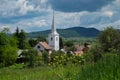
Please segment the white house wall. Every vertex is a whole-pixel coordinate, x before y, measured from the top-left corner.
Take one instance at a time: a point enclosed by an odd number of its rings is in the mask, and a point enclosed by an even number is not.
[[[42,48],[44,47],[39,44],[37,44],[34,48],[35,50],[40,51],[44,51],[46,49]],[[40,46],[40,48],[37,47]]]

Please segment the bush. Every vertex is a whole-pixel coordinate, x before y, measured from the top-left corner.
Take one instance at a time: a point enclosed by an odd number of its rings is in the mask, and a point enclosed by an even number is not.
[[[83,56],[75,55],[72,59],[72,63],[77,64],[82,64],[80,65],[84,64],[85,60]]]
[[[17,41],[14,37],[10,37],[3,33],[0,33],[0,67],[9,66],[15,63],[16,57],[17,59]]]
[[[111,27],[109,27],[103,31],[99,34],[98,39],[102,47],[105,52],[112,52],[110,51],[115,52],[119,52],[120,50],[120,33],[115,29]]]
[[[49,66],[51,66],[56,67],[60,65],[64,65],[64,66],[68,64],[81,64],[79,65],[84,64],[85,58],[84,60],[83,56],[79,56],[75,55],[65,54],[61,52],[53,52],[50,56],[50,61]]]
[[[42,59],[45,64],[47,64],[49,61],[49,56],[48,52],[44,51],[42,54]]]
[[[66,65],[68,61],[66,54],[65,54],[61,52],[53,52],[50,56],[50,61],[49,65],[55,67],[57,67],[59,65]]]
[[[21,54],[22,58],[23,60],[24,58],[24,63],[29,67],[34,67],[35,64],[37,60],[37,56],[38,56],[36,51],[32,49],[28,50],[27,52],[27,50],[22,52]]]
[[[85,55],[84,53],[84,57],[87,63],[91,62],[89,63],[93,62],[96,62],[102,58],[102,54],[104,53],[101,47],[96,45],[97,46],[95,46],[89,50]]]

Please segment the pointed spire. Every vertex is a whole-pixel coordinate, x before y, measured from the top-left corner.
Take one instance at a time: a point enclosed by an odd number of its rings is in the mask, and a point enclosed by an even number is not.
[[[52,33],[57,33],[56,30],[55,26],[54,25],[54,9],[53,11],[53,15],[52,26]]]

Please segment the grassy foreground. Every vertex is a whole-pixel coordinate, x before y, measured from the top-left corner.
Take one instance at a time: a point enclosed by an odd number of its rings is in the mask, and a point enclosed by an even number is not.
[[[0,80],[61,80],[66,79],[68,80],[76,74],[77,74],[77,73],[79,70],[80,69],[79,66],[69,65],[71,66],[65,66],[67,67],[60,66],[56,68],[52,68],[44,66],[45,67],[30,68],[22,69],[18,69],[8,68],[0,69]]]
[[[87,64],[82,66],[80,65],[70,65],[72,64],[65,66],[60,66],[55,68],[51,68],[46,66],[44,66],[33,68],[18,69],[10,68],[11,67],[7,68],[4,68],[0,69],[0,80],[120,80],[120,55],[116,55],[111,54],[104,56],[101,60],[96,63]]]

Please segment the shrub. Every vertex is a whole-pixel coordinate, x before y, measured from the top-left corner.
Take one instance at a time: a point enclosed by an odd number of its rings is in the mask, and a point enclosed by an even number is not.
[[[120,50],[119,46],[120,48],[120,33],[115,29],[111,27],[109,27],[103,31],[99,34],[98,39],[102,47],[105,52],[111,52],[109,51],[119,52]]]
[[[24,63],[29,67],[34,67],[35,63],[36,63],[37,59],[36,60],[37,56],[38,56],[36,51],[32,49],[24,51],[21,53],[22,59],[24,59]]]
[[[85,58],[84,60],[83,56],[79,56],[75,55],[65,54],[61,52],[53,52],[50,56],[50,63],[47,65],[51,66],[56,67],[60,65],[74,64],[84,64]]]
[[[51,66],[55,67],[59,65],[66,65],[68,60],[66,54],[63,53],[59,51],[60,52],[56,52],[54,50],[50,56],[50,61],[49,66]]]
[[[9,66],[15,63],[16,57],[17,59],[17,41],[14,37],[10,37],[3,33],[0,33],[0,67]]]
[[[75,55],[72,59],[72,63],[77,64],[84,64],[85,60],[83,57],[84,56]]]
[[[42,54],[42,59],[45,64],[47,64],[49,61],[49,56],[48,52],[44,51]]]
[[[96,62],[102,58],[102,54],[104,53],[101,47],[96,45],[97,46],[95,46],[88,51],[84,56],[84,57],[87,63],[88,62]]]

